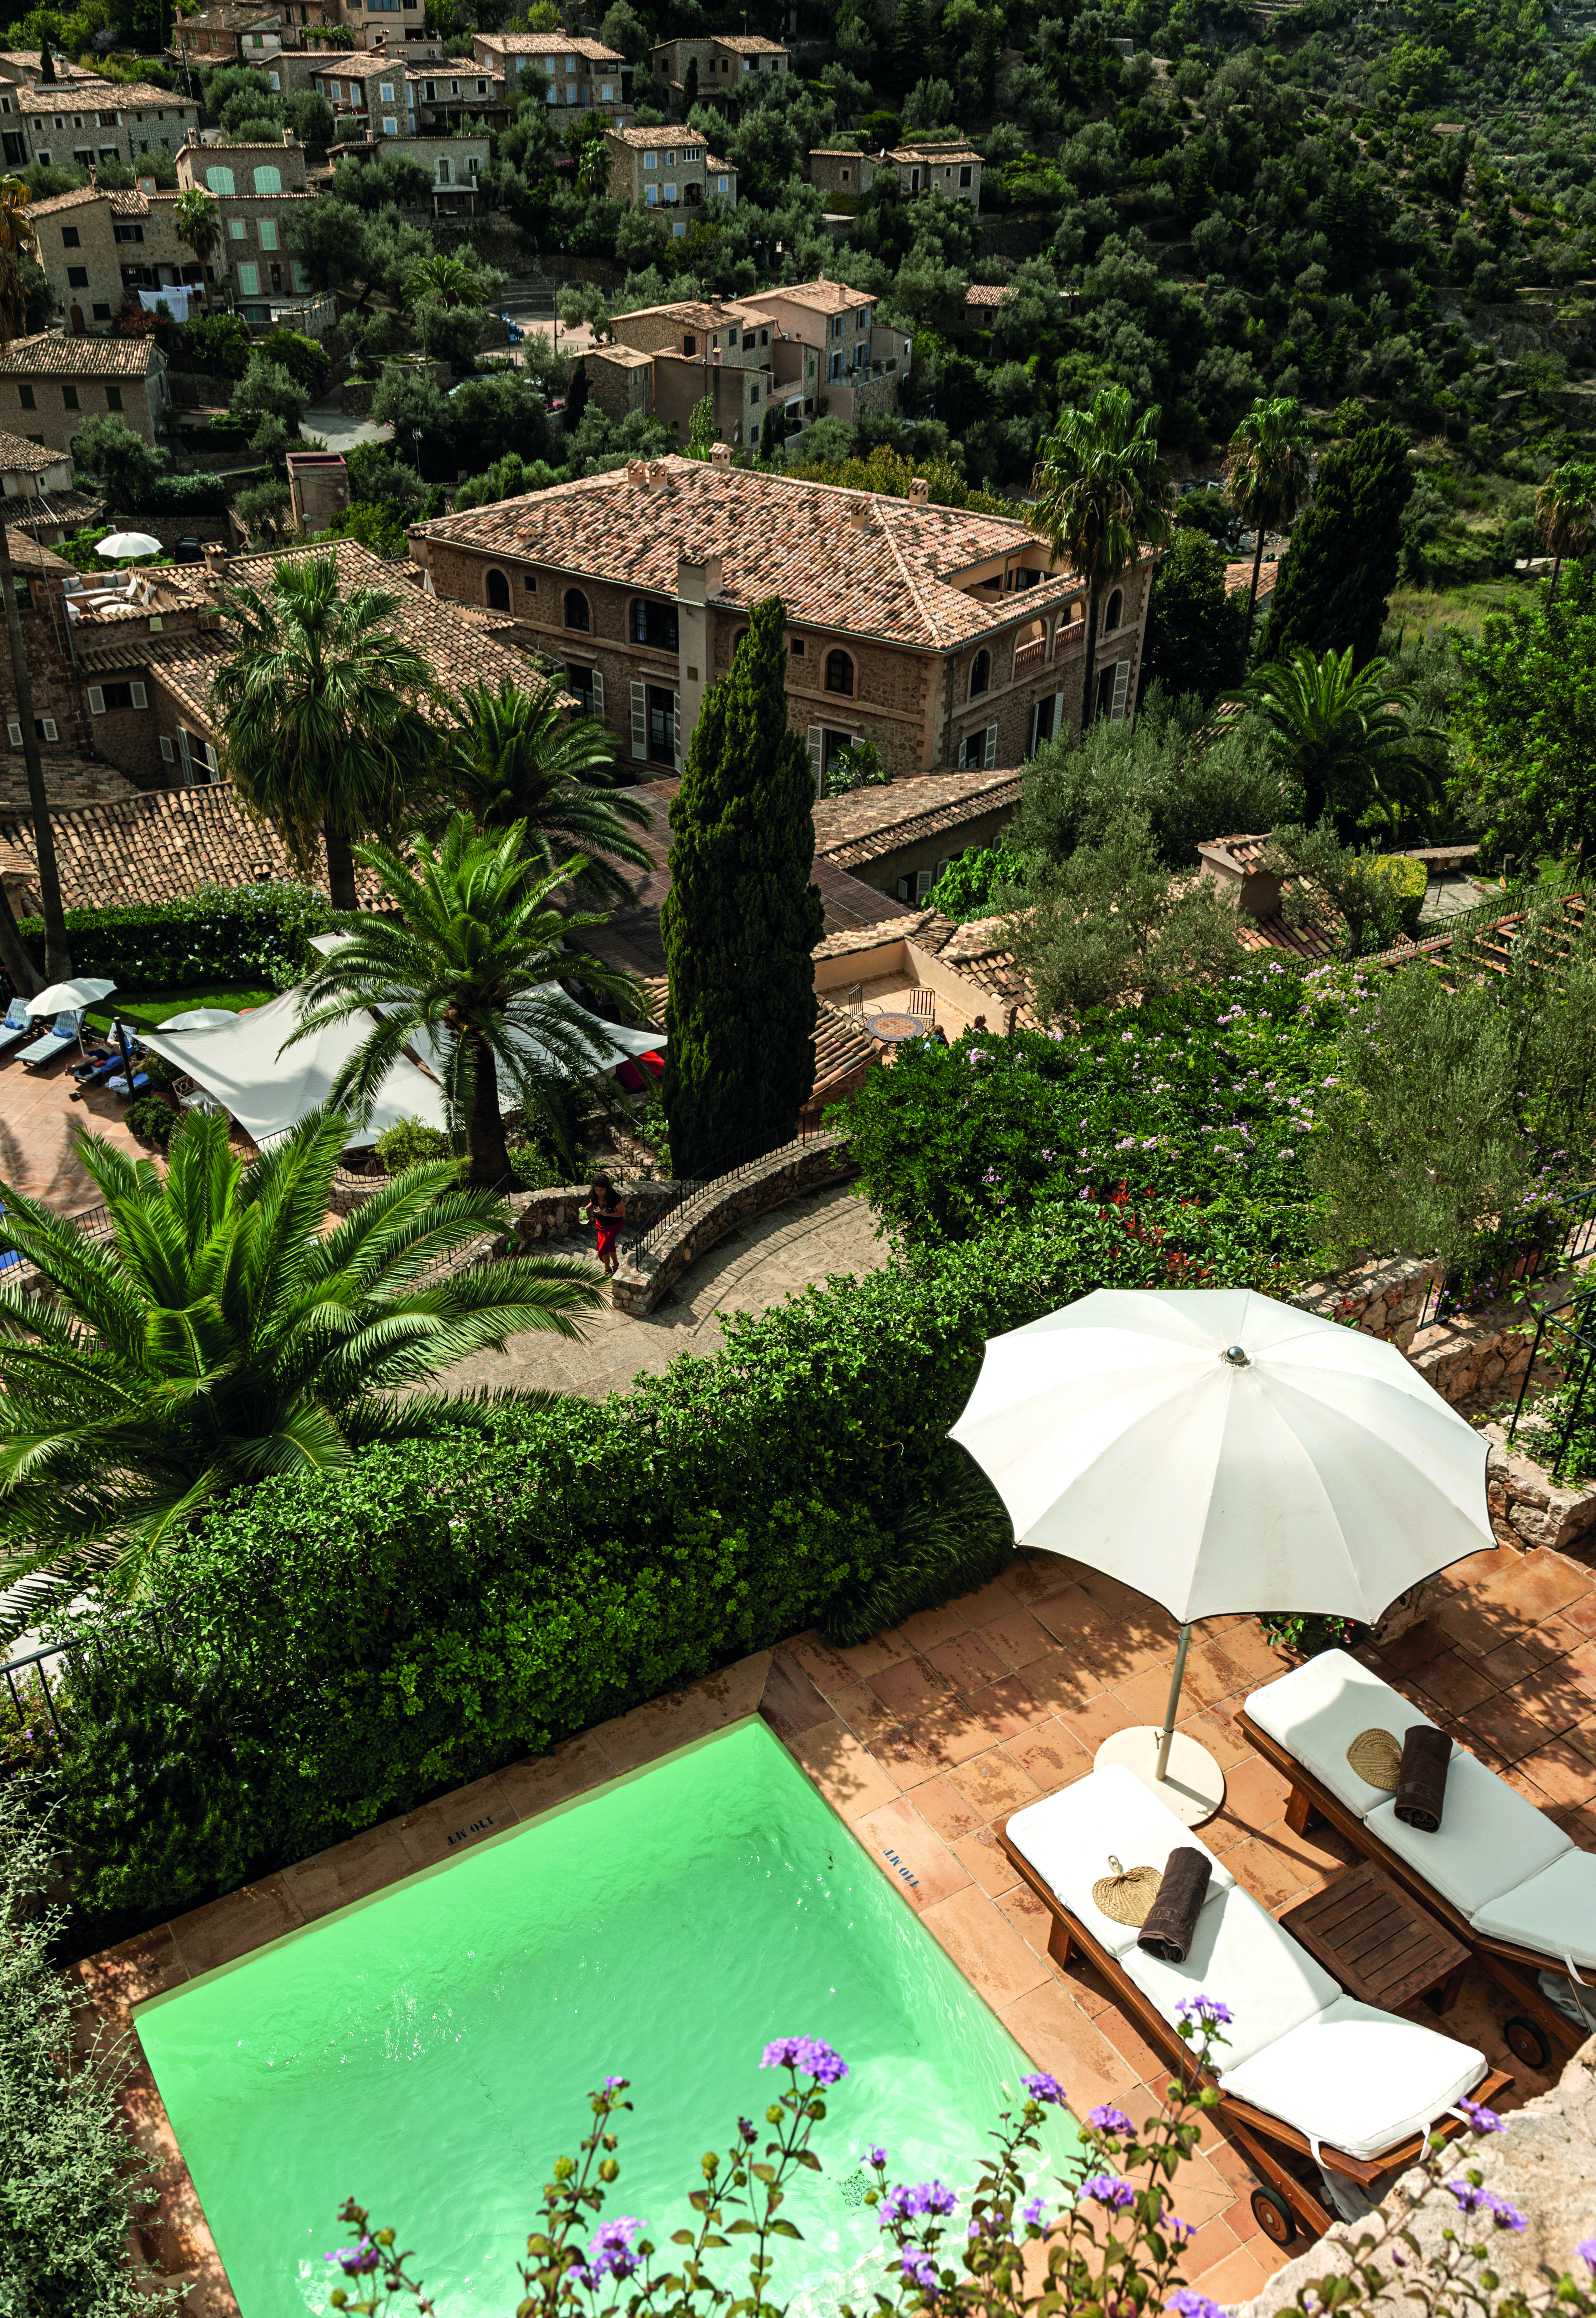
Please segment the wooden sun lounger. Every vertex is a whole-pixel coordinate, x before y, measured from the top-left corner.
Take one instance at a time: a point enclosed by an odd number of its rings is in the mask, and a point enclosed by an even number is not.
[[[1105,1978],[1120,2009],[1188,2087],[1210,2086],[1220,2094],[1216,2116],[1269,2188],[1252,2192],[1251,2209],[1261,2229],[1277,2244],[1290,2243],[1298,2224],[1317,2238],[1335,2225],[1338,2217],[1323,2203],[1322,2186],[1308,2137],[1285,2122],[1222,2090],[1214,2071],[1198,2071],[1190,2048],[1107,1950],[1063,1906],[1056,1893],[1009,1836],[1006,1819],[996,1832],[1013,1867],[1049,1913],[1048,1954],[1063,1967],[1078,1948]],[[1325,2166],[1367,2189],[1394,2170],[1417,2161],[1423,2152],[1425,2137],[1416,2134],[1372,2161],[1322,2145],[1318,2155]],[[1514,2080],[1503,2071],[1489,2071],[1469,2098],[1487,2106]],[[1458,2121],[1448,2116],[1434,2128],[1451,2135],[1461,2129]]]
[[[1305,1834],[1317,1818],[1348,1837],[1360,1851],[1448,1928],[1508,1996],[1523,2009],[1504,2026],[1510,2050],[1529,2066],[1544,2070],[1554,2055],[1565,2062],[1590,2035],[1554,2006],[1539,1989],[1538,1975],[1542,1971],[1565,1974],[1565,1961],[1480,1933],[1455,1905],[1372,1834],[1359,1815],[1339,1799],[1280,1742],[1263,1731],[1243,1710],[1237,1719],[1247,1742],[1291,1783],[1285,1823],[1294,1833]]]

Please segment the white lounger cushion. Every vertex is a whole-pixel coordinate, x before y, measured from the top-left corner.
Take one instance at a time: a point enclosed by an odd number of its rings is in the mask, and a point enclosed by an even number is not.
[[[1126,1870],[1142,1864],[1162,1870],[1171,1851],[1185,1846],[1202,1851],[1213,1863],[1207,1906],[1217,1891],[1232,1889],[1235,1878],[1130,1771],[1116,1765],[1088,1774],[1063,1790],[1010,1816],[1006,1833],[1080,1922],[1110,1954],[1120,1957],[1135,1945],[1137,1927],[1113,1921],[1098,1909],[1091,1897],[1093,1883],[1109,1873],[1108,1855],[1116,1856]]]
[[[1352,1769],[1347,1759],[1347,1747],[1365,1730],[1384,1729],[1400,1744],[1407,1730],[1418,1726],[1437,1727],[1403,1696],[1345,1651],[1331,1649],[1249,1695],[1245,1711],[1260,1730],[1281,1744],[1340,1801],[1363,1818],[1390,1799],[1388,1791],[1372,1785]]]
[[[1204,1905],[1191,1951],[1185,1963],[1170,1963],[1133,1946],[1122,1960],[1125,1973],[1171,2025],[1179,2026],[1180,2002],[1203,1993],[1224,2001],[1233,2015],[1233,2024],[1222,2031],[1227,2042],[1215,2047],[1215,2066],[1236,2067],[1337,2001],[1340,1987],[1250,1894],[1233,1887]]]
[[[1572,1956],[1576,1964],[1596,1968],[1596,1855],[1572,1846],[1550,1865],[1498,1895],[1475,1911],[1471,1919],[1475,1931],[1509,1941],[1560,1961]]]
[[[1372,2159],[1429,2127],[1481,2080],[1488,2066],[1483,2053],[1435,2031],[1342,1996],[1324,2011],[1221,2076],[1221,2089],[1294,2126],[1312,2139],[1358,2159]]]
[[[1467,1917],[1547,1868],[1573,1847],[1570,1837],[1511,1787],[1467,1753],[1455,1752],[1448,1767],[1441,1825],[1434,1834],[1416,1830],[1396,1819],[1394,1798],[1389,1798],[1366,1819],[1367,1829]]]

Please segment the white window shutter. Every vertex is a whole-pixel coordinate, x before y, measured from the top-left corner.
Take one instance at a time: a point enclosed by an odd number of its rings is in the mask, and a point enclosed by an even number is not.
[[[679,693],[673,691],[671,697],[672,703],[672,734],[676,769],[680,772],[683,767],[684,752],[684,743],[681,727],[681,712]]]
[[[173,741],[169,736],[164,734],[159,736],[160,751],[164,761],[170,763],[175,759],[175,750]]]
[[[630,685],[631,741],[632,758],[646,759],[648,754],[646,687],[642,683],[633,680]]]
[[[806,737],[814,784],[814,793],[818,799],[821,793],[821,783],[823,744],[823,731],[820,725],[811,725],[807,730]],[[20,741],[20,727],[18,736]]]
[[[605,714],[605,693],[603,674],[596,669],[593,674],[592,691],[593,715],[602,721]]]
[[[17,721],[12,721],[7,723],[8,739],[12,747],[20,749],[22,740],[22,733],[21,723]]]
[[[54,742],[59,738],[56,722],[51,718],[46,717],[41,720],[43,736],[48,741]]]
[[[91,714],[97,715],[105,713],[105,705],[103,687],[91,685],[88,688],[88,699]]]
[[[983,768],[991,768],[996,766],[998,743],[998,724],[994,723],[988,725],[985,731],[982,761]]]
[[[141,709],[148,706],[147,687],[141,682],[134,681],[130,687],[132,706]]]
[[[1110,714],[1111,721],[1120,721],[1124,718],[1128,690],[1129,661],[1122,660],[1116,664]]]

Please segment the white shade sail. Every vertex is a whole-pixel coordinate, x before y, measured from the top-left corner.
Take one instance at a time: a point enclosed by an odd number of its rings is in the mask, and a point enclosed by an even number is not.
[[[1181,1623],[1221,1613],[1319,1613],[1371,1622],[1407,1587],[1493,1542],[1484,1496],[1487,1443],[1413,1370],[1396,1347],[1246,1290],[1102,1290],[990,1343],[974,1391],[953,1431],[1002,1494],[1019,1541],[1073,1558],[1153,1598]]]
[[[325,1101],[344,1065],[370,1035],[373,1025],[370,1014],[358,1013],[279,1053],[299,1022],[301,993],[298,987],[254,1011],[207,1028],[174,1031],[171,1027],[139,1034],[141,1044],[184,1071],[218,1101],[258,1145],[286,1133]],[[388,1127],[409,1117],[443,1130],[447,1125],[439,1084],[414,1064],[400,1056],[384,1079],[366,1126],[351,1131],[351,1144],[368,1145]]]
[[[52,1015],[67,1011],[78,1011],[111,994],[117,986],[113,980],[92,977],[79,977],[52,984],[25,1002],[31,1016]]]
[[[163,1031],[205,1029],[235,1024],[238,1019],[238,1010],[200,1007],[175,1013],[166,1018],[160,1026]]]

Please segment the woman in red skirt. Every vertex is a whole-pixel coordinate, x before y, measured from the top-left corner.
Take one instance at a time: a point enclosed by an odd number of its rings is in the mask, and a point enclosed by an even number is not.
[[[595,1228],[597,1258],[606,1275],[614,1277],[619,1260],[619,1235],[625,1220],[624,1203],[609,1178],[600,1175],[594,1178],[590,1189],[590,1210]]]

